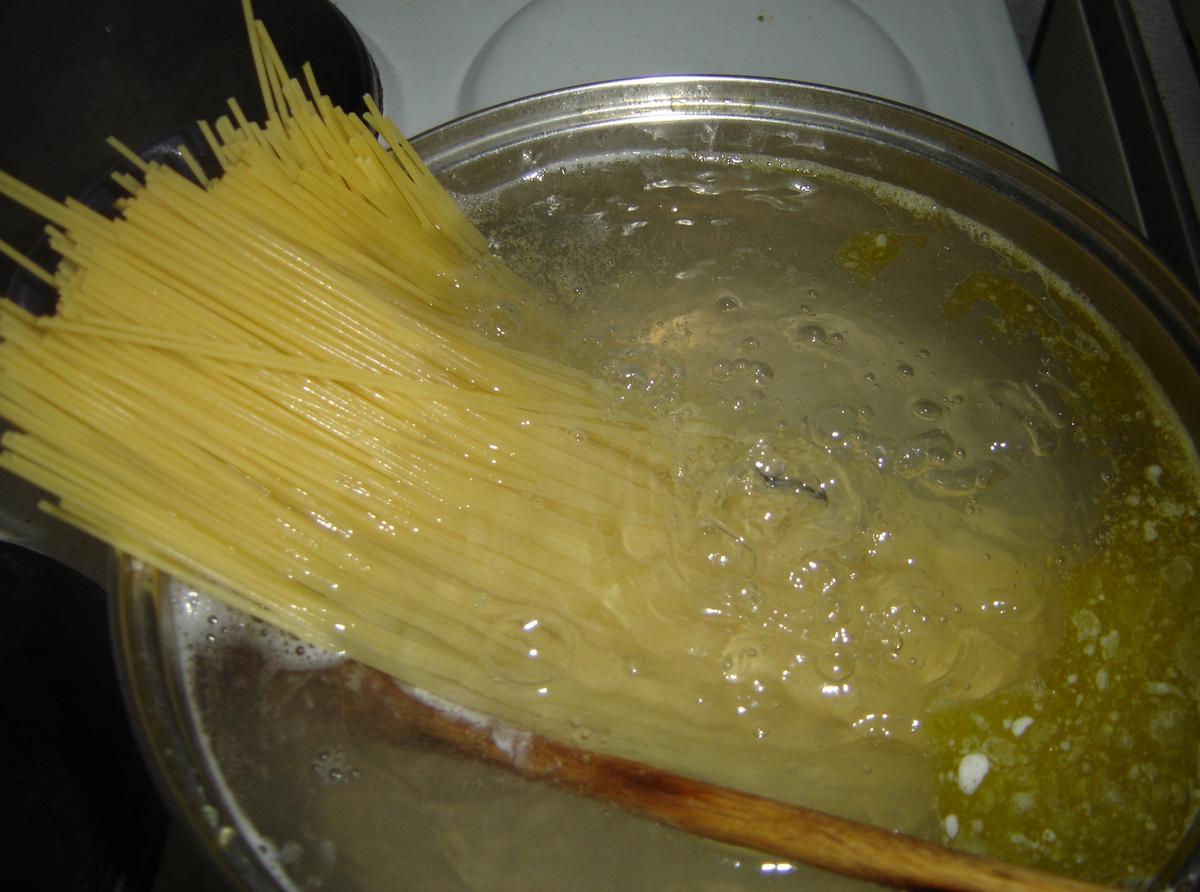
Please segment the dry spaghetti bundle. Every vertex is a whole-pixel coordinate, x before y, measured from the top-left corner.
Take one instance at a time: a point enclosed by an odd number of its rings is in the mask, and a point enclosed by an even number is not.
[[[222,170],[210,179],[184,150],[193,178],[125,153],[143,169],[140,177],[116,176],[129,195],[111,220],[72,200],[58,204],[4,175],[0,190],[49,219],[50,244],[63,259],[52,275],[6,247],[6,252],[60,292],[56,315],[38,319],[6,301],[0,310],[0,413],[19,430],[6,435],[0,464],[56,496],[45,509],[129,554],[309,641],[353,656],[442,697],[560,737],[583,721],[639,743],[636,753],[684,767],[696,747],[679,731],[705,697],[655,658],[695,633],[647,616],[644,594],[651,589],[687,596],[664,543],[671,523],[673,453],[661,421],[613,410],[611,396],[589,376],[485,338],[470,327],[474,306],[498,298],[521,300],[524,284],[488,254],[486,243],[402,137],[372,104],[362,118],[334,107],[305,68],[308,91],[285,71],[260,22],[251,24],[252,42],[269,114],[265,124],[250,123],[232,101],[232,116],[201,127]]]

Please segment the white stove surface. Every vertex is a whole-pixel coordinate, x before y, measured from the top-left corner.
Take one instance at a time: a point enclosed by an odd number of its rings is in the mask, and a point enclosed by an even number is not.
[[[906,103],[977,129],[1052,166],[1055,159],[1028,72],[1004,0],[678,0],[333,0],[362,35],[381,75],[385,111],[410,135],[457,117],[517,97],[589,82],[653,74],[717,74],[777,77],[842,87]]]

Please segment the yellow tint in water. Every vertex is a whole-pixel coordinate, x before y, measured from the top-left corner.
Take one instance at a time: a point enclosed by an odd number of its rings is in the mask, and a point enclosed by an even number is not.
[[[541,289],[523,301],[464,308],[483,334],[582,368],[608,384],[615,405],[654,417],[677,455],[671,531],[620,542],[611,558],[629,571],[630,587],[605,594],[627,616],[628,634],[610,647],[635,705],[641,690],[690,692],[694,754],[676,769],[990,853],[1113,881],[1150,874],[1174,845],[1196,806],[1200,627],[1190,615],[1200,557],[1195,453],[1111,332],[1075,302],[947,217],[820,174],[678,157],[530,176],[477,209],[500,254]],[[303,841],[303,866],[332,888],[364,888],[402,876],[428,888],[534,889],[585,876],[591,888],[842,888],[825,876],[698,841],[441,754],[339,738],[332,681],[279,674],[246,689],[244,709],[272,708],[279,718],[248,734],[231,702],[242,689],[214,671],[206,728],[265,836]],[[496,648],[482,655],[497,683],[554,698],[581,632],[567,615],[499,611]],[[358,774],[352,783],[305,785],[312,759],[339,744]],[[622,736],[581,710],[563,736],[601,750]],[[654,587],[656,569],[683,587]],[[696,430],[722,429],[718,446]]]
[[[1194,602],[1200,522],[1194,458],[1155,401],[1140,389],[1121,385],[1141,378],[1141,371],[1123,354],[1063,342],[1065,330],[1011,282],[997,277],[973,277],[956,290],[946,309],[958,314],[977,301],[991,312],[997,338],[1031,330],[1060,354],[1092,404],[1093,449],[1110,457],[1103,483],[1096,491],[1103,518],[1092,542],[1079,542],[1066,557],[1068,568],[1058,593],[1066,621],[1055,657],[1027,682],[969,706],[957,705],[936,711],[929,720],[942,777],[938,806],[960,829],[955,844],[1108,882],[1138,881],[1168,858],[1200,802],[1197,765],[1200,742],[1200,660],[1196,648],[1200,633]],[[989,756],[993,768],[977,791],[967,796],[955,782],[956,765],[972,752]],[[1076,307],[1055,294],[1055,306],[1065,317],[1083,318]]]
[[[682,457],[703,531],[684,550],[709,621],[727,630],[713,661],[735,694],[729,702],[760,738],[788,733],[809,767],[842,772],[833,809],[910,829],[935,826],[912,814],[911,797],[925,802],[946,843],[1111,882],[1146,877],[1171,853],[1197,806],[1198,677],[1192,599],[1199,551],[1196,456],[1171,415],[1111,330],[1022,259],[1015,263],[944,215],[909,210],[815,174],[796,189],[795,176],[681,163],[640,179],[617,166],[589,180],[586,195],[550,175],[537,187],[554,196],[556,227],[540,232],[536,214],[492,219],[500,252],[548,291],[555,354],[588,369],[639,356],[649,379],[671,382],[648,408],[737,430],[743,454]],[[885,744],[849,771],[840,757],[864,739]],[[929,772],[882,757],[897,746],[921,754]],[[795,791],[795,767],[779,761],[777,791]],[[828,806],[811,786],[796,798]],[[569,225],[572,210],[588,221],[581,231]]]

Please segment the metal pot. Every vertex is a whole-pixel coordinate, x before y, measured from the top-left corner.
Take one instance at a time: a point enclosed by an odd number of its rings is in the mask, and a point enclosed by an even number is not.
[[[1135,235],[1045,167],[972,131],[902,106],[842,91],[787,82],[739,78],[660,77],[584,86],[519,100],[450,123],[420,136],[414,144],[427,163],[468,207],[536,170],[585,169],[589,161],[654,158],[679,153],[766,160],[778,165],[817,164],[907,190],[1000,236],[1086,297],[1141,358],[1194,441],[1200,431],[1200,304]],[[354,732],[339,711],[336,684],[309,652],[267,671],[254,639],[268,633],[139,566],[124,561],[111,610],[127,695],[145,746],[167,797],[220,863],[246,888],[387,886],[471,886],[475,881],[466,852],[447,849],[434,858],[402,841],[422,836],[418,814],[372,814],[373,823],[395,822],[387,831],[400,852],[367,865],[378,852],[347,853],[328,841],[325,830],[359,811],[380,806],[364,789],[393,784],[395,801],[427,795],[419,778],[387,770],[388,758],[429,762],[436,775],[441,756],[403,747],[381,751],[373,742],[350,754]],[[587,884],[597,869],[616,870],[614,860],[657,857],[673,864],[695,859],[694,850],[671,834],[616,827],[600,809],[583,817],[615,850],[649,833],[651,854],[565,853],[526,844],[534,824],[517,820],[501,838],[475,828],[473,847],[483,838],[513,849],[514,889],[551,881]],[[485,799],[527,794],[470,772],[451,796],[466,822],[486,819]],[[1195,885],[1195,830],[1161,880]],[[283,807],[270,791],[300,787],[309,791]],[[224,637],[225,645],[198,657],[209,637]],[[537,796],[526,803],[531,813],[544,806]]]

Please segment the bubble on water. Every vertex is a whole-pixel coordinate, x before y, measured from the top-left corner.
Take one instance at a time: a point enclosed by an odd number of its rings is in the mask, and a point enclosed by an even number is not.
[[[676,545],[676,551],[679,562],[688,577],[697,582],[729,580],[734,581],[748,580],[755,572],[756,560],[753,550],[741,539],[715,523],[701,522],[690,534],[680,538]]]
[[[773,381],[774,377],[774,371],[770,365],[765,362],[757,361],[748,364],[748,371],[755,385],[761,387],[765,387]]]
[[[743,339],[739,345],[739,350],[744,353],[748,353],[753,352],[759,348],[760,342],[758,338],[750,336]]]
[[[511,302],[484,303],[477,311],[473,326],[487,338],[503,340],[520,333],[525,326],[521,310]]]
[[[765,395],[761,390],[751,389],[743,393],[734,395],[721,400],[722,405],[734,413],[753,414],[760,408]]]
[[[741,307],[741,301],[734,295],[730,293],[725,293],[720,296],[716,303],[717,310],[721,312],[731,312]]]
[[[787,340],[791,342],[798,347],[813,346],[819,346],[826,341],[828,336],[822,325],[811,324],[805,325],[801,324],[787,332]]]
[[[788,581],[794,590],[804,596],[806,601],[811,601],[816,598],[830,596],[845,583],[848,577],[848,570],[838,561],[830,558],[812,557],[794,566],[788,573]],[[841,610],[831,610],[824,618],[831,619],[842,616]]]
[[[766,601],[765,597],[756,586],[751,583],[736,590],[730,600],[735,615],[756,615],[764,609]]]
[[[730,376],[740,382],[757,387],[764,387],[770,384],[774,377],[774,371],[770,365],[764,362],[745,359],[738,359],[732,362]]]
[[[523,686],[543,685],[551,681],[561,673],[570,660],[571,646],[568,624],[544,609],[513,610],[491,620],[487,640],[487,652],[491,670],[502,679]]]
[[[943,466],[950,462],[955,450],[955,442],[946,431],[941,429],[931,429],[909,438],[902,443],[893,465],[898,474],[905,477],[915,477],[926,473],[934,468]]]
[[[332,748],[319,751],[310,766],[320,783],[327,785],[345,785],[359,776],[359,771],[349,760],[340,743]]]
[[[849,649],[833,649],[817,656],[813,662],[814,667],[819,675],[828,681],[838,683],[848,680],[854,673],[856,666],[856,658]]]
[[[913,366],[903,362],[899,362],[896,366],[896,372],[899,377],[904,378],[909,378],[914,376],[915,372]]]
[[[926,399],[918,399],[911,405],[912,413],[919,418],[930,421],[934,421],[940,418],[943,413],[943,408],[936,402]]]
[[[760,409],[766,397],[765,389],[770,385],[774,377],[774,371],[768,363],[742,358],[734,360],[718,359],[711,368],[712,378],[724,384],[717,401],[720,406],[729,411],[741,414],[754,414]]]
[[[779,480],[788,474],[788,462],[776,451],[767,440],[758,440],[751,449],[748,455],[748,461],[768,485],[774,486],[778,484]]]
[[[601,369],[606,379],[627,397],[646,398],[651,402],[665,399],[669,404],[671,396],[677,396],[679,388],[686,377],[683,369],[664,353],[651,345],[641,345],[623,350],[601,363]]]
[[[788,337],[791,342],[799,346],[809,345],[818,346],[825,343],[827,339],[827,332],[821,325],[813,324],[799,325],[789,333]]]
[[[846,450],[861,452],[867,447],[867,433],[862,427],[861,422],[863,417],[856,407],[840,404],[827,407],[818,413],[813,422],[813,432],[815,440],[831,453]]]

